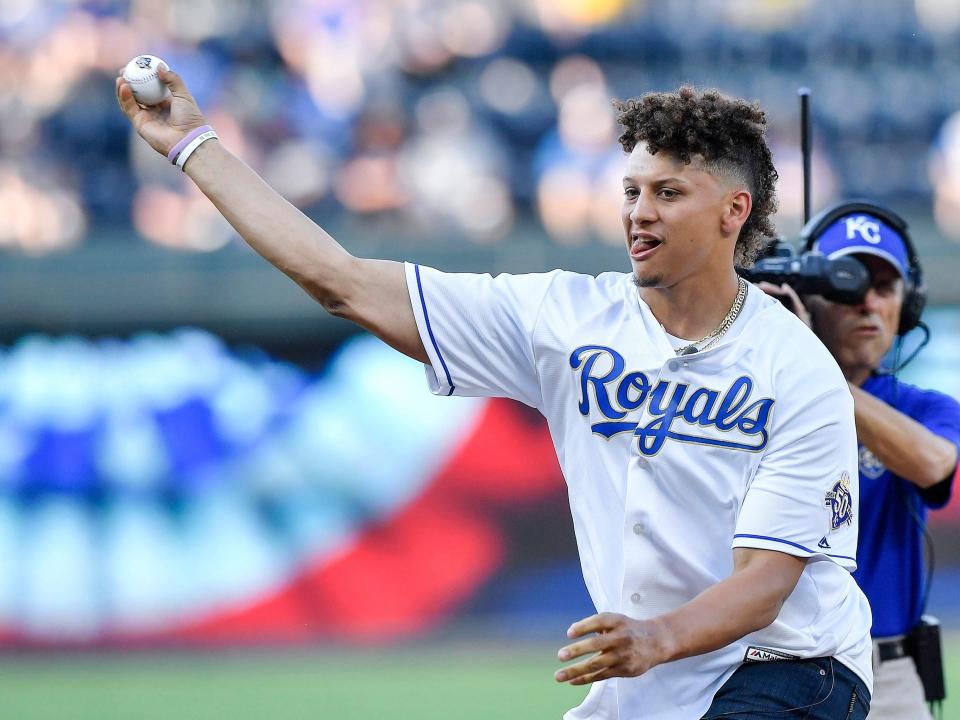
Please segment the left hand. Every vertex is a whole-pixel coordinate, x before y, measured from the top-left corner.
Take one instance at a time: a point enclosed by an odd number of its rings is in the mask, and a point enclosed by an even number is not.
[[[635,677],[666,660],[668,656],[665,633],[658,622],[633,619],[620,614],[607,612],[591,616],[572,625],[566,634],[572,639],[584,638],[561,649],[557,656],[562,662],[594,653],[591,657],[557,671],[554,678],[559,682],[567,682],[571,685],[582,685],[614,677]]]

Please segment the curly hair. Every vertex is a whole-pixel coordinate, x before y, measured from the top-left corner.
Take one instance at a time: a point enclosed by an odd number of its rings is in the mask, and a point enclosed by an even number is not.
[[[688,165],[696,155],[707,171],[732,175],[745,184],[753,200],[751,212],[741,229],[735,248],[734,260],[737,265],[750,267],[776,233],[770,216],[777,210],[775,187],[778,178],[765,137],[766,115],[758,104],[726,96],[715,90],[698,91],[686,85],[671,93],[650,93],[625,101],[613,101],[618,113],[618,120],[624,131],[619,140],[625,151],[630,154],[638,143],[644,142],[651,155],[664,150]]]

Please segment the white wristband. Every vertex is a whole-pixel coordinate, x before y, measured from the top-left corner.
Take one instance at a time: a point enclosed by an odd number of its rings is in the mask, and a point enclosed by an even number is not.
[[[178,155],[176,159],[175,163],[182,171],[187,160],[198,147],[207,140],[218,137],[217,133],[211,129],[199,135],[190,142]]]

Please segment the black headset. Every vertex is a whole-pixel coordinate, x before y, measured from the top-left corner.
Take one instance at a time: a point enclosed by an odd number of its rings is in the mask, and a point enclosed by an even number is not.
[[[921,316],[927,300],[927,291],[920,263],[907,229],[907,224],[904,219],[892,211],[867,201],[856,200],[833,205],[826,208],[809,220],[800,232],[800,238],[806,251],[812,251],[817,240],[825,229],[841,218],[853,214],[866,214],[878,218],[896,231],[903,241],[908,256],[908,270],[898,329],[898,334],[902,336],[919,325]]]

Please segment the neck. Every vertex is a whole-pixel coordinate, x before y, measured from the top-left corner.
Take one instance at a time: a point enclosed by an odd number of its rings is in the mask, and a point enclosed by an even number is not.
[[[705,282],[703,278],[687,278],[669,287],[648,287],[639,289],[640,296],[669,334],[685,340],[697,340],[713,331],[729,312],[738,292],[738,278],[732,267],[727,272],[712,281]]]

